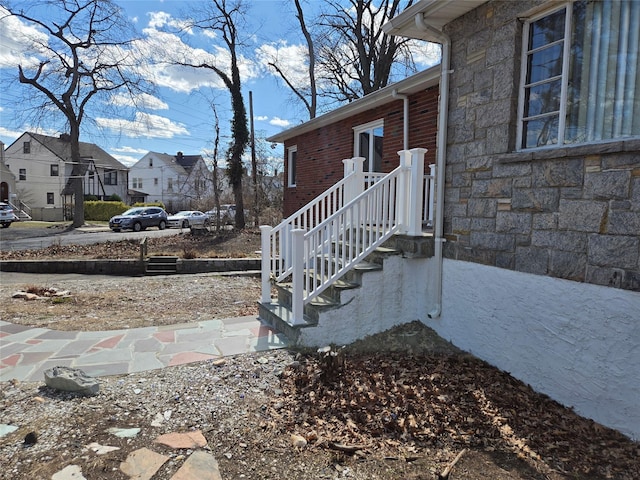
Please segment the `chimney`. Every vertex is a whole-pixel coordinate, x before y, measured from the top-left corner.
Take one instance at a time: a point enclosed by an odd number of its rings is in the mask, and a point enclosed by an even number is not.
[[[62,141],[66,142],[70,142],[70,135],[66,133],[63,133],[59,135],[59,139]]]
[[[180,159],[183,157],[183,152],[179,151],[177,153],[177,158]]]

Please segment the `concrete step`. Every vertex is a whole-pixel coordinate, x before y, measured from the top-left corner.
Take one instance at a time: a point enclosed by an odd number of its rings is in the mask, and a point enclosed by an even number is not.
[[[179,257],[175,256],[152,256],[147,259],[145,270],[145,275],[158,275],[177,274],[177,263]]]

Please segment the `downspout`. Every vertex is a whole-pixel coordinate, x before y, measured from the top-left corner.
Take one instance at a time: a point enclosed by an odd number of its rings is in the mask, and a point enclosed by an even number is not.
[[[408,96],[400,93],[395,88],[392,92],[393,98],[403,99],[403,150],[408,150],[409,122],[409,103]]]
[[[436,165],[436,206],[434,232],[435,247],[434,254],[437,266],[436,281],[436,304],[433,310],[427,314],[429,318],[438,318],[442,312],[443,268],[443,244],[445,240],[443,234],[444,191],[446,156],[446,148],[449,100],[450,52],[451,40],[449,36],[443,32],[432,27],[425,22],[423,14],[419,13],[415,17],[416,27],[432,34],[439,40],[442,46],[440,91],[438,121],[438,130],[436,146],[437,150]]]

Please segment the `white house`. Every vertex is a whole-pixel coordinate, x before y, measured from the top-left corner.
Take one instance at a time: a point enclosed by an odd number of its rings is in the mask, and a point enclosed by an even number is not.
[[[201,155],[184,155],[181,151],[174,155],[155,152],[149,152],[131,167],[129,175],[130,180],[129,188],[145,198],[147,202],[161,202],[169,212],[192,208],[202,208],[199,204],[211,195],[213,187],[210,171]]]
[[[29,213],[35,220],[60,221],[69,218],[69,212],[64,211],[71,201],[71,195],[65,191],[72,171],[71,151],[68,135],[63,134],[58,137],[47,136],[30,132],[25,132],[5,150],[5,162],[10,171],[16,176],[16,193],[20,202],[29,207]],[[80,155],[89,165],[84,176],[84,195],[92,195],[102,200],[117,194],[123,201],[127,202],[127,168],[113,157],[95,144],[80,142]]]

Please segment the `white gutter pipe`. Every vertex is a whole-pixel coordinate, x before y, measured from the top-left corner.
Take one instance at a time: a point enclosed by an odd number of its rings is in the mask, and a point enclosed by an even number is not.
[[[392,96],[395,98],[402,99],[403,101],[403,150],[408,150],[409,126],[409,104],[408,95],[400,94],[396,88],[392,92]]]
[[[427,24],[422,13],[418,13],[415,17],[416,27],[432,34],[439,40],[442,47],[440,93],[438,119],[438,130],[436,146],[437,150],[436,167],[436,210],[434,230],[435,249],[434,254],[437,265],[436,288],[436,304],[433,310],[427,314],[429,318],[438,318],[442,312],[443,268],[443,244],[445,240],[443,234],[444,191],[445,177],[447,131],[449,98],[450,56],[451,39],[447,34]]]

